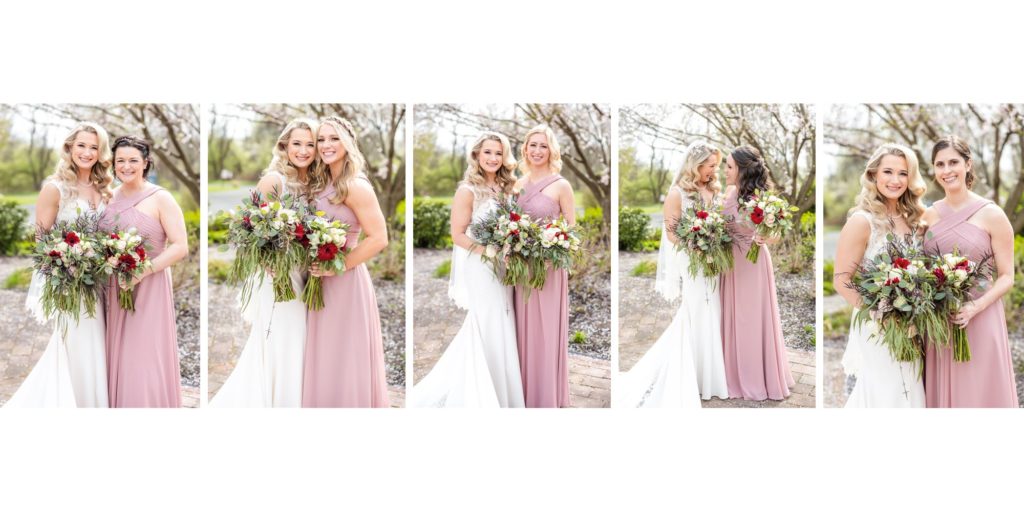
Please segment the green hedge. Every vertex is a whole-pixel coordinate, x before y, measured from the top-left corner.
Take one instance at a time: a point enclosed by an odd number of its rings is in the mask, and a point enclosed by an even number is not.
[[[624,207],[619,208],[619,223],[618,244],[620,250],[635,251],[639,251],[644,249],[644,241],[648,238],[650,231],[648,227],[651,217],[638,208]]]
[[[0,255],[17,255],[19,252],[19,243],[27,238],[29,234],[26,228],[25,223],[28,217],[28,211],[18,205],[17,201],[9,200],[5,200],[0,205]]]
[[[413,204],[413,239],[414,247],[421,248],[436,248],[443,249],[452,247],[450,233],[450,217],[451,213],[450,206],[443,201],[429,198],[416,197]]]

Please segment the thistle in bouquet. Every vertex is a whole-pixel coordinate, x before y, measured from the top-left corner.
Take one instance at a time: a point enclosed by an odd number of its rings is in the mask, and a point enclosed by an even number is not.
[[[472,223],[469,228],[470,234],[484,250],[482,258],[490,264],[495,275],[506,286],[542,287],[546,276],[543,260],[538,257],[540,249],[540,227],[521,209],[512,196],[499,198],[497,207],[481,219]]]
[[[723,216],[721,206],[708,206],[698,202],[687,207],[679,218],[670,223],[669,228],[679,241],[675,245],[676,251],[685,251],[689,258],[688,272],[691,278],[696,278],[700,273],[706,278],[716,277],[733,267],[732,237],[727,228],[727,223],[733,219]]]
[[[879,342],[888,348],[895,361],[919,363],[923,356],[923,348],[925,339],[944,338],[948,330],[939,303],[943,298],[936,275],[932,272],[932,259],[921,250],[920,240],[914,237],[902,238],[889,234],[887,238],[886,249],[857,267],[849,286],[861,296],[862,305],[854,316],[854,325],[859,327],[872,318],[878,326]]]
[[[977,287],[987,276],[991,270],[990,266],[991,254],[987,254],[977,263],[959,254],[958,247],[953,252],[934,256],[934,263],[932,271],[936,278],[940,301],[939,306],[942,316],[948,320],[953,318],[962,306],[971,300],[970,292]],[[968,339],[965,327],[950,323],[950,332],[948,337],[930,338],[929,341],[939,346],[952,345],[954,360],[958,362],[970,361],[971,355]]]
[[[107,269],[107,273],[114,276],[119,287],[118,298],[119,307],[124,310],[134,312],[135,308],[133,293],[134,286],[133,282],[136,277],[141,277],[147,269],[151,268],[151,262],[147,256],[144,239],[134,227],[126,230],[110,232],[102,241]]]
[[[58,221],[48,230],[38,228],[36,236],[36,244],[33,254],[33,268],[41,277],[43,281],[41,302],[44,314],[49,318],[54,317],[65,329],[69,318],[78,321],[83,308],[88,316],[95,317],[96,303],[101,294],[106,275],[104,255],[97,241],[99,215],[88,211],[69,221]]]
[[[316,265],[322,271],[333,271],[337,275],[341,275],[345,270],[345,247],[350,226],[337,220],[327,219],[321,210],[312,215],[307,215],[300,224],[296,226],[295,238],[305,250],[306,265]],[[319,310],[324,307],[322,281],[320,276],[310,275],[304,287],[302,299],[310,310]]]
[[[255,283],[262,284],[266,271],[272,275],[275,302],[285,302],[296,298],[289,271],[300,266],[305,262],[305,249],[296,239],[296,232],[308,208],[290,194],[265,200],[258,191],[254,191],[240,205],[228,213],[228,243],[235,248],[235,257],[229,272],[229,282],[241,285],[241,297],[243,306],[248,304]]]
[[[792,206],[784,199],[768,191],[756,190],[751,198],[742,203],[741,207],[749,216],[756,234],[764,238],[780,238],[793,228],[793,212],[800,211],[798,207]],[[757,263],[761,246],[753,241],[746,255],[749,262]]]

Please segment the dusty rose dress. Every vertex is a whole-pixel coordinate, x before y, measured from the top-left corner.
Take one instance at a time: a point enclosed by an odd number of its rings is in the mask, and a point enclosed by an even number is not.
[[[929,345],[926,351],[925,372],[926,407],[1019,407],[1003,302],[999,300],[977,314],[968,324],[967,331],[972,360],[965,362],[953,362],[951,347],[937,349]],[[927,238],[926,247],[949,254],[957,247],[961,255],[975,261],[992,252],[991,239],[988,233],[967,221],[991,201],[979,199],[975,202],[955,211],[942,200],[935,202],[940,218],[928,231],[935,236]],[[976,290],[975,298],[983,294],[982,290]]]
[[[323,278],[324,309],[308,311],[302,396],[302,407],[389,407],[382,335],[377,303],[371,277],[364,263],[339,275]],[[335,189],[329,185],[316,199],[316,207],[326,213],[328,217],[342,221],[350,226],[345,249],[350,250],[358,244],[360,225],[354,212],[344,204],[336,205],[328,201]]]
[[[531,290],[527,301],[522,290],[517,286],[514,294],[518,352],[526,407],[566,407],[570,406],[568,376],[568,276],[566,271],[553,269],[548,272],[543,290]],[[552,175],[533,184],[527,184],[517,202],[533,219],[557,219],[561,212],[559,203],[541,193],[543,189],[562,178],[558,175]]]
[[[147,276],[134,289],[135,312],[124,311],[118,304],[118,285],[112,280],[106,296],[106,341],[109,401],[110,407],[181,407],[181,387],[175,313],[170,268]],[[102,215],[100,225],[102,229],[110,231],[134,228],[146,239],[148,256],[153,259],[165,249],[166,235],[159,221],[134,209],[140,202],[163,189],[155,185],[132,196],[113,198]]]
[[[730,397],[751,400],[782,400],[790,395],[789,388],[795,384],[790,369],[783,339],[771,254],[767,247],[762,247],[757,263],[750,263],[745,257],[755,232],[744,214],[738,210],[737,193],[734,189],[725,199],[724,214],[736,218],[730,226],[737,240],[733,245],[734,268],[722,276],[720,297],[722,306],[721,320],[726,376]]]

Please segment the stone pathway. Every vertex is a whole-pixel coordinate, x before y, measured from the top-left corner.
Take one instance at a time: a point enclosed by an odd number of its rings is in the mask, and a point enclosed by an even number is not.
[[[620,252],[619,257],[619,330],[619,371],[628,371],[656,341],[671,322],[678,305],[670,303],[654,292],[654,277],[631,276],[632,269],[642,260],[657,259],[656,254]],[[811,318],[788,318],[793,312],[782,311],[784,336],[786,340],[788,358],[795,383],[790,397],[782,401],[766,400],[761,402],[735,399],[726,400],[714,399],[704,402],[704,407],[815,407],[816,393],[815,351],[806,344],[804,333],[798,331],[801,325],[813,322],[813,312]],[[780,306],[794,302],[808,300],[804,293],[793,297],[780,297]],[[780,286],[780,294],[793,292]]]
[[[428,251],[416,250],[414,257],[414,350],[413,368],[414,382],[418,382],[428,373],[460,328],[465,318],[466,312],[457,308],[447,297],[448,278],[433,277],[434,269],[449,256],[441,251]],[[610,361],[570,353],[569,358],[570,402],[572,407],[601,408],[610,406]]]
[[[0,289],[0,310],[9,314],[0,315],[0,405],[6,402],[20,386],[44,352],[53,328],[52,324],[41,325],[28,315],[24,308],[26,289],[7,290]],[[14,270],[31,265],[31,258],[4,257],[0,259],[0,282],[4,281]],[[198,387],[182,381],[183,407],[199,407],[199,394]]]

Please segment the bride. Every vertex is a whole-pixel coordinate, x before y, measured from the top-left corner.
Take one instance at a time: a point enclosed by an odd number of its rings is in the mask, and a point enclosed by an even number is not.
[[[89,317],[83,308],[79,321],[68,320],[66,335],[58,325],[52,334],[43,354],[18,390],[4,407],[108,407],[103,310],[98,303],[95,316]],[[112,195],[110,188],[112,155],[107,132],[95,123],[84,122],[77,126],[64,141],[55,172],[43,184],[36,207],[37,226],[46,231],[58,221],[70,221],[85,212],[100,213]],[[43,281],[37,273],[33,275],[25,305],[40,322],[45,322],[42,306]]]
[[[243,317],[252,324],[250,334],[233,371],[210,403],[210,407],[300,407],[302,399],[303,363],[306,328],[306,308],[300,297],[304,279],[299,271],[293,271],[291,278],[298,297],[288,302],[275,303],[271,276],[266,275],[261,283],[254,287],[250,302],[243,309]],[[316,155],[315,135],[318,125],[312,120],[298,119],[287,124],[274,145],[272,161],[257,187],[262,197],[271,198],[288,194],[298,197],[308,196],[309,171]]]
[[[721,160],[721,151],[704,141],[696,141],[687,147],[683,164],[670,189],[664,205],[665,221],[659,254],[655,290],[669,301],[682,297],[682,301],[670,325],[656,342],[630,371],[622,374],[616,382],[613,404],[617,407],[701,407],[700,400],[715,397],[728,398],[720,325],[721,311],[717,277],[709,279],[702,276],[691,278],[686,270],[689,262],[686,252],[676,250],[674,243],[678,240],[669,228],[680,217],[683,210],[696,203],[709,205],[722,203],[717,173]]]
[[[834,281],[836,291],[853,307],[860,307],[860,296],[848,286],[852,273],[860,262],[872,258],[884,249],[887,242],[886,235],[890,233],[900,236],[913,233],[926,210],[920,201],[927,188],[919,173],[917,157],[910,149],[896,144],[883,144],[872,155],[860,180],[862,189],[839,238],[836,255]],[[894,361],[887,347],[878,342],[876,324],[869,320],[857,329],[851,324],[849,339],[842,361],[845,373],[856,377],[856,383],[846,403],[845,407],[925,407],[925,393],[923,385],[918,376],[922,361],[917,364]]]
[[[454,243],[448,296],[461,308],[469,311],[461,328],[427,376],[414,386],[411,398],[411,405],[421,407],[525,407],[516,340],[515,319],[512,303],[512,289],[501,284],[481,257],[483,251],[467,233],[470,223],[484,217],[497,206],[496,198],[509,195],[512,191],[515,181],[512,173],[516,165],[508,139],[504,135],[488,132],[480,135],[472,145],[468,157],[468,167],[453,199],[451,211],[451,236]]]

